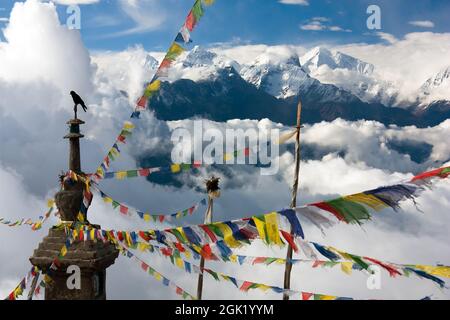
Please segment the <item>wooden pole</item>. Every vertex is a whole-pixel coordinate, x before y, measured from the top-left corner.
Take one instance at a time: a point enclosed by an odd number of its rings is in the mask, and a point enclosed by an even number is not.
[[[291,208],[295,208],[297,205],[297,196],[299,180],[300,158],[300,135],[301,121],[301,117],[302,105],[300,100],[298,104],[297,117],[297,127],[295,153],[295,169],[293,186],[292,191],[292,198],[290,206]],[[288,247],[286,261],[284,279],[284,289],[290,289],[290,285],[292,265],[293,248],[289,245]],[[289,300],[289,295],[285,293],[283,295],[283,300]],[[291,230],[291,235],[293,236],[292,228]]]
[[[27,299],[30,300],[34,299],[33,298],[34,292],[36,288],[38,280],[40,274],[39,271],[38,271],[32,281],[31,287],[30,288]]]
[[[212,223],[213,207],[213,199],[220,195],[219,190],[219,178],[215,178],[214,175],[211,179],[206,181],[206,186],[208,197],[208,207],[205,213],[204,224],[208,224]],[[202,299],[203,279],[203,275],[205,260],[202,255],[200,262],[200,273],[198,278],[197,297],[198,301]]]

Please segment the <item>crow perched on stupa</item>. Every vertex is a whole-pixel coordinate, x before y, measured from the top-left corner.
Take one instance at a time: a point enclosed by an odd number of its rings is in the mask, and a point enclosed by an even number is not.
[[[70,95],[71,95],[75,105],[74,106],[75,119],[77,119],[77,109],[78,105],[81,105],[83,109],[84,112],[87,112],[87,108],[84,102],[80,96],[74,91],[70,91]]]

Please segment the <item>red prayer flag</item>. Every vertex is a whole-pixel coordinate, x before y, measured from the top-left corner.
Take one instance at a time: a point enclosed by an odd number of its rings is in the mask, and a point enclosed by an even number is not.
[[[207,244],[203,246],[200,253],[203,258],[205,258],[205,260],[211,260],[212,251],[210,246],[211,245]]]
[[[202,166],[202,162],[200,161],[194,161],[193,166],[193,168],[198,168]]]
[[[433,170],[428,172],[422,173],[414,177],[411,181],[412,182],[418,180],[420,180],[437,176],[446,168],[438,168],[440,169]]]
[[[182,244],[178,242],[177,243],[176,241],[175,246],[180,252],[184,252],[186,251]]]
[[[143,240],[148,241],[151,239],[145,232],[141,231],[139,231],[139,235]]]
[[[245,291],[245,292],[249,290],[250,286],[254,285],[253,284],[253,283],[248,281],[244,281],[244,282],[240,288],[241,291]]]
[[[313,294],[308,292],[302,292],[302,300],[309,300]]]
[[[142,262],[141,265],[141,267],[146,273],[149,267],[145,262]]]
[[[140,169],[139,171],[138,169],[139,175],[139,176],[144,177],[146,177],[150,175],[150,169]]]
[[[143,96],[138,100],[137,105],[137,106],[143,109],[147,108],[146,107],[147,101],[147,97]]]
[[[170,248],[161,248],[160,250],[163,255],[167,256],[171,256],[172,254],[172,249]]]
[[[366,257],[363,258],[374,263],[382,267],[388,271],[391,277],[395,277],[397,275],[401,275],[401,274],[394,266],[390,265],[387,264],[372,258]]]
[[[245,148],[244,150],[244,154],[246,157],[249,156],[250,152],[250,149],[249,148]]]
[[[290,233],[286,232],[287,231],[280,230],[282,234],[282,235],[292,248],[293,248],[294,252],[298,252],[298,248],[293,239],[293,238]]]
[[[320,266],[324,264],[325,263],[324,261],[320,261],[316,260],[316,262],[315,260],[312,267],[315,268]]]
[[[196,22],[195,17],[192,10],[191,10],[188,15],[186,19],[185,25],[188,30],[192,32],[195,26]]]
[[[125,143],[126,138],[124,137],[126,136],[120,135],[119,135],[117,139],[119,141],[123,143]]]
[[[121,205],[120,206],[120,212],[125,215],[129,214],[128,213],[128,207]]]
[[[217,242],[217,239],[213,232],[205,225],[200,225],[200,226],[205,232],[206,233],[207,233],[210,238],[214,243]]]
[[[345,221],[344,217],[334,208],[327,203],[325,202],[321,202],[319,203],[311,204],[311,206],[315,206],[321,209],[329,212],[333,214],[337,219],[341,221]]]
[[[258,257],[254,259],[252,264],[254,265],[255,264],[265,263],[263,262],[267,259],[264,257]]]

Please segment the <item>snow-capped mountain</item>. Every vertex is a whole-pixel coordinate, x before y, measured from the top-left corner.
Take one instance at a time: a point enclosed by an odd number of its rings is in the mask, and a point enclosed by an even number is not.
[[[344,69],[357,72],[361,74],[367,75],[371,75],[374,70],[374,66],[370,64],[340,52],[339,51],[333,52],[323,47],[315,47],[300,58],[301,66],[302,64],[303,69],[309,73],[313,73],[320,67],[324,65],[333,70],[338,69]]]
[[[429,78],[419,89],[419,99],[422,106],[430,103],[434,101],[445,100],[450,101],[450,65],[439,72],[434,76]]]
[[[313,79],[301,68],[298,57],[294,55],[280,61],[273,62],[267,55],[264,54],[257,57],[255,61],[251,64],[242,68],[240,73],[243,79],[270,94],[278,98],[286,98],[292,96],[297,95],[302,88],[305,90],[316,82],[317,80]]]
[[[363,61],[338,51],[334,52],[322,47],[316,47],[304,54],[300,59],[303,69],[312,77],[319,80],[323,83],[332,84],[342,89],[352,93],[362,100],[369,103],[380,103],[386,106],[391,106],[395,105],[398,94],[398,90],[393,83],[384,81],[376,74],[374,65]]]
[[[333,85],[328,84],[324,84],[308,75],[300,64],[299,57],[295,54],[288,55],[283,57],[273,57],[273,55],[263,54],[256,58],[254,62],[243,67],[240,73],[243,79],[269,94],[279,99],[285,99],[296,96],[304,97],[306,96],[315,97],[317,103],[332,102],[352,102],[357,98],[352,95],[343,91]]]
[[[226,68],[231,67],[238,71],[240,70],[240,66],[237,62],[226,57],[207,50],[198,46],[196,46],[185,55],[176,61],[169,71],[169,81],[175,81],[178,79],[189,79],[195,81],[211,80],[217,77],[220,73],[220,71]]]

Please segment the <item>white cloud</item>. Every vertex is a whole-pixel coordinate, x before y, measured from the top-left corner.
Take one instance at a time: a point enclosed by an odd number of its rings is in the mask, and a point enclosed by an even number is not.
[[[425,28],[434,28],[434,26],[435,26],[433,22],[428,20],[418,20],[414,21],[410,21],[409,24],[415,26]]]
[[[343,28],[339,26],[334,25],[330,25],[331,21],[329,18],[323,17],[314,17],[305,23],[300,25],[300,29],[302,30],[309,31],[323,31],[344,32],[352,32],[352,30]]]
[[[121,36],[139,33],[142,33],[158,29],[167,19],[167,15],[166,6],[159,0],[119,0],[119,5],[126,15],[134,22],[135,26],[125,30],[109,35],[112,36]]]
[[[387,40],[392,40],[387,44],[363,44],[359,43],[351,44],[335,47],[335,49],[370,63],[374,65],[378,77],[384,81],[391,82],[399,89],[399,94],[398,101],[414,102],[417,96],[417,92],[420,87],[426,80],[435,75],[450,64],[450,33],[419,32],[407,34],[401,39],[393,39],[389,36],[385,36]]]
[[[92,4],[100,2],[100,0],[51,0],[52,2],[63,5],[67,5],[88,4]]]
[[[309,4],[308,0],[279,0],[279,3],[291,5],[299,5],[308,6]]]
[[[377,32],[377,35],[383,40],[389,43],[389,44],[393,44],[397,42],[399,40],[393,35],[388,33],[382,32]]]

